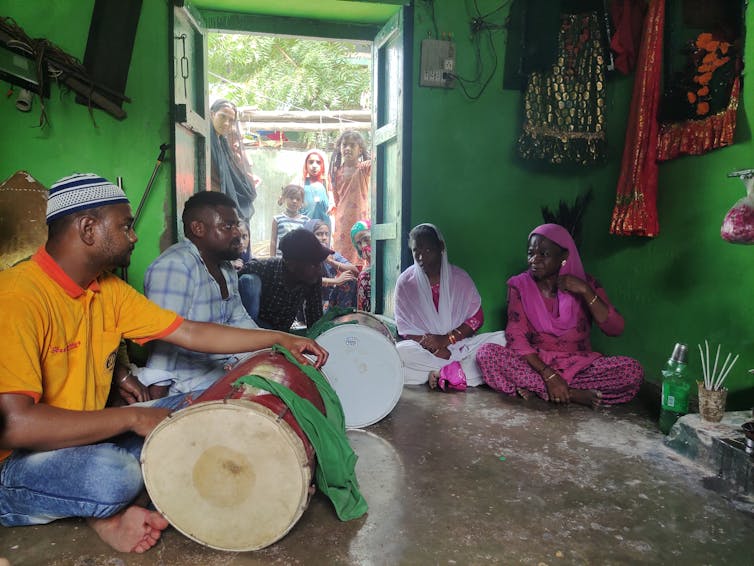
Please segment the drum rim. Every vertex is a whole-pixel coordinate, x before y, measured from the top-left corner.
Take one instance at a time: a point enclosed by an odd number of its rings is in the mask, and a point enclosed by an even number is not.
[[[371,419],[361,420],[355,423],[350,423],[346,422],[346,427],[350,429],[362,429],[378,422],[390,414],[399,401],[403,391],[403,363],[396,348],[395,342],[389,339],[377,330],[365,325],[355,324],[344,324],[334,326],[328,329],[314,339],[319,343],[320,338],[333,334],[348,331],[364,332],[378,337],[391,347],[395,354],[397,361],[397,366],[398,374],[395,382],[397,386],[393,393],[393,397],[390,402],[390,407],[376,419]],[[326,364],[320,370],[332,386],[332,381],[328,376],[325,368]],[[349,415],[345,415],[347,422]],[[333,359],[331,351],[330,359]]]
[[[387,333],[386,338],[394,344],[396,343],[396,340],[386,323],[384,322],[373,312],[357,310],[351,313],[345,313],[333,318],[333,323],[337,323],[338,319],[355,315],[363,315],[370,319],[372,319],[383,327]],[[340,324],[354,324],[350,321],[346,321]],[[357,321],[356,324],[360,324]]]
[[[188,538],[207,547],[224,551],[243,552],[257,550],[268,547],[287,535],[300,519],[307,507],[312,494],[311,486],[314,476],[313,466],[304,465],[300,467],[302,478],[302,487],[295,511],[288,525],[279,533],[262,543],[258,543],[234,546],[223,546],[202,540],[184,524],[179,526],[175,521],[175,514],[172,509],[169,513],[165,509],[164,501],[159,503],[154,496],[154,492],[157,488],[154,484],[154,475],[150,474],[147,460],[149,444],[160,431],[186,418],[189,414],[209,409],[214,405],[233,410],[243,408],[248,411],[250,405],[260,415],[280,425],[286,438],[294,441],[288,443],[302,463],[308,460],[305,447],[293,428],[283,419],[278,417],[270,408],[246,399],[224,399],[201,402],[179,410],[163,420],[145,438],[141,454],[140,463],[145,488],[153,505],[167,519],[171,526]]]
[[[268,347],[244,353],[236,356],[238,361],[232,365],[231,370],[234,369],[258,354],[267,353],[273,352],[273,349]]]

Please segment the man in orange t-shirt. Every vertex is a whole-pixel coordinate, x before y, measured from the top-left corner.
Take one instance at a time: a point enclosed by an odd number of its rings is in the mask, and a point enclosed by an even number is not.
[[[168,523],[160,514],[134,504],[144,489],[139,459],[143,439],[170,411],[175,399],[160,400],[154,406],[132,405],[126,407],[104,408],[111,386],[118,345],[123,337],[143,343],[156,339],[205,353],[242,353],[281,344],[305,363],[304,353],[314,354],[320,367],[328,355],[316,342],[281,332],[243,329],[191,321],[155,305],[108,271],[128,265],[137,239],[133,229],[133,218],[127,198],[120,188],[93,174],[78,174],[59,180],[50,190],[47,209],[48,240],[30,260],[0,273],[0,338],[4,348],[0,363],[0,414],[5,418],[0,435],[0,525],[9,526],[40,524],[66,517],[85,517],[103,540],[118,551],[144,552],[153,546]]]

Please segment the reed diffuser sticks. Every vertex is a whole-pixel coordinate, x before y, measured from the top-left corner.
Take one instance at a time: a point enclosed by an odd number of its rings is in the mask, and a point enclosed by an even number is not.
[[[703,352],[702,346],[698,343],[704,381],[704,388],[710,390],[716,391],[721,389],[725,380],[733,366],[739,358],[738,354],[731,360],[732,353],[728,353],[718,373],[718,365],[721,346],[718,344],[711,372],[710,369],[710,350],[708,341],[705,338],[705,348]]]

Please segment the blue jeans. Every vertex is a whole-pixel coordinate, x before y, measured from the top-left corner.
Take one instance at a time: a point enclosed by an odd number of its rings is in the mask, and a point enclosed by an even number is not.
[[[259,318],[262,289],[262,285],[261,278],[255,274],[244,274],[239,277],[239,295],[244,306],[249,315],[260,328],[267,329],[273,328],[271,324]]]
[[[260,303],[262,286],[261,280],[259,276],[255,274],[244,274],[239,277],[239,293],[243,304],[250,317],[256,322],[259,316]]]
[[[48,523],[57,519],[71,517],[104,518],[114,515],[131,504],[144,488],[140,459],[144,438],[132,433],[127,433],[96,444],[39,452],[16,450],[3,462],[0,471],[0,525],[7,527]],[[140,405],[178,409],[184,405],[187,395],[176,395],[144,403]]]

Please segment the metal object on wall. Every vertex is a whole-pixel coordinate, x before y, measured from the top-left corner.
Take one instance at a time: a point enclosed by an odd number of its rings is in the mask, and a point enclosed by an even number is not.
[[[426,39],[422,41],[421,48],[420,86],[426,86],[446,88],[453,88],[455,84],[455,43],[447,40]]]
[[[0,270],[8,268],[32,255],[47,240],[46,212],[48,189],[25,171],[19,171],[0,184]]]
[[[28,112],[31,110],[33,98],[33,93],[30,91],[22,88],[19,92],[15,105],[18,110],[24,112]]]
[[[746,169],[742,170],[739,170],[728,173],[727,176],[728,178],[737,177],[744,179],[749,179],[754,177],[754,169]]]

